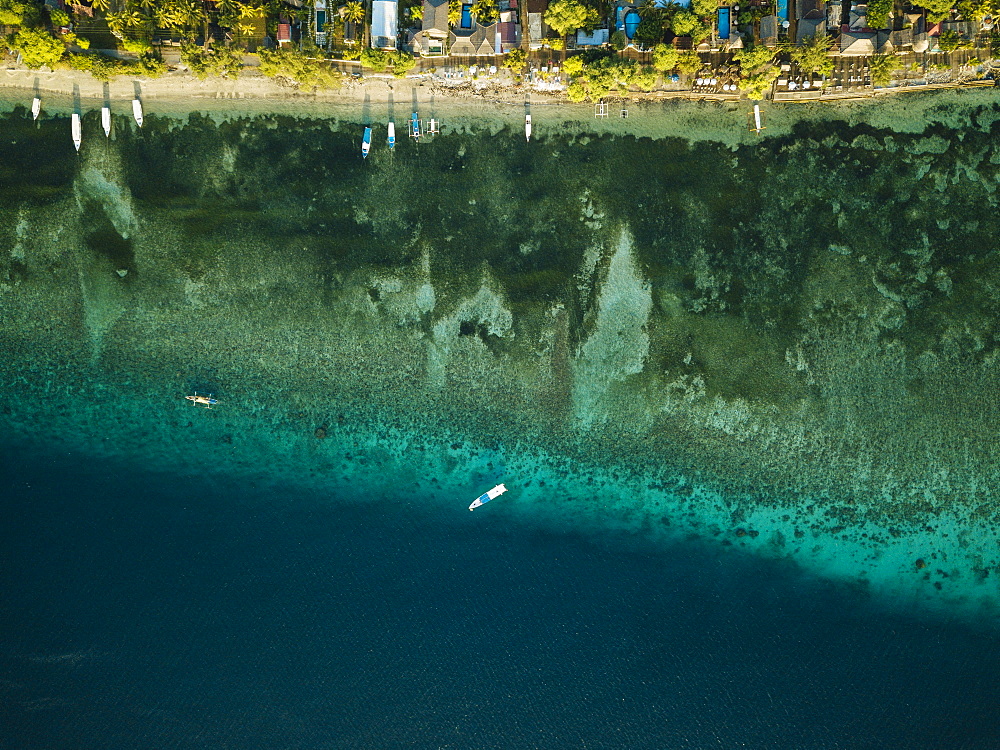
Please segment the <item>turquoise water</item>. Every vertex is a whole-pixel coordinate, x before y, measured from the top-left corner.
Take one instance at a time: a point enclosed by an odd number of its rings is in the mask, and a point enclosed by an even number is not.
[[[455,133],[359,158],[361,128],[290,117],[149,119],[140,133],[123,117],[106,143],[95,114],[84,117],[85,147],[74,156],[65,118],[44,118],[37,128],[17,109],[0,124],[0,399],[9,564],[4,566],[4,681],[10,747],[165,745],[550,747],[679,746],[869,747],[986,747],[994,729],[998,552],[994,493],[996,244],[987,219],[998,174],[991,110],[970,113],[980,127],[905,135],[839,122],[803,122],[792,134],[733,149],[708,141],[569,136],[525,144],[522,132]],[[501,480],[511,492],[470,515],[468,502]],[[205,411],[182,399],[193,391],[214,393],[221,404]]]

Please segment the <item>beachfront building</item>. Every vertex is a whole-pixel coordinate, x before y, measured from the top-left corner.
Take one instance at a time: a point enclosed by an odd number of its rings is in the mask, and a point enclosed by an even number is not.
[[[397,46],[397,29],[398,7],[397,0],[375,0],[372,4],[372,19],[370,39],[370,46],[375,49],[394,50]]]
[[[606,28],[601,28],[588,32],[582,29],[577,31],[575,41],[577,48],[589,48],[602,47],[608,44],[610,37],[610,30]]]
[[[799,45],[808,38],[825,36],[827,32],[827,14],[825,0],[798,0],[796,4],[796,41]]]
[[[476,21],[471,12],[472,5],[466,2],[462,7],[462,11],[459,23],[452,30],[450,36],[450,54],[454,56],[473,57],[491,57],[497,55],[501,46],[499,25],[495,23],[487,25],[481,25]]]
[[[426,57],[442,57],[448,54],[449,27],[448,22],[448,0],[424,0],[421,28],[411,39],[409,43],[410,49],[414,54]]]
[[[315,0],[313,16],[313,32],[316,45],[320,47],[325,47],[327,39],[327,4],[326,0]]]
[[[548,7],[548,0],[525,0],[527,4],[529,43],[530,50],[536,50],[541,49],[544,45],[544,41],[548,31],[548,27],[544,20],[544,14]]]

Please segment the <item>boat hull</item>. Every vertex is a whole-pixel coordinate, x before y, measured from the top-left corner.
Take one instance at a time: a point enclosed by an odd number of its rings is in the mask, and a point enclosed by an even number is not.
[[[526,115],[525,124],[525,129],[526,141],[530,142],[530,139],[532,131],[532,126],[531,115]]]
[[[363,158],[367,158],[370,150],[372,133],[370,127],[366,127],[364,133],[361,149]]]
[[[41,101],[39,97],[36,97],[33,99],[31,113],[32,111],[32,119],[36,121],[38,119],[40,112]]]
[[[80,116],[79,114],[74,112],[71,117],[71,132],[74,145],[77,152],[79,152],[82,144],[82,130]]]
[[[388,122],[388,148],[393,149],[395,145],[395,130],[393,122]]]
[[[109,107],[106,106],[102,108],[102,126],[107,137],[110,137],[111,127],[111,113]]]
[[[469,510],[472,511],[508,491],[504,484],[499,484],[474,500],[472,504],[469,506]]]
[[[140,99],[134,99],[132,103],[133,113],[134,118],[140,128],[143,126],[144,119],[142,105]]]

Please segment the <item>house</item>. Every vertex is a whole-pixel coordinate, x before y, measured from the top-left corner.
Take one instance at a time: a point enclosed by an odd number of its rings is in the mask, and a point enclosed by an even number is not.
[[[515,6],[513,9],[501,10],[499,19],[498,28],[500,35],[499,52],[505,53],[520,46],[520,38],[518,18],[518,13]]]
[[[579,47],[595,47],[602,46],[608,43],[610,36],[610,31],[606,28],[601,28],[588,33],[582,30],[577,31],[576,38],[576,45]]]
[[[544,14],[548,6],[548,0],[526,0],[527,4],[528,23],[529,27],[528,32],[530,35],[530,50],[542,49],[545,36],[548,32],[548,28],[544,21]]]
[[[416,33],[411,41],[411,49],[416,54],[429,57],[445,56],[448,54],[447,43],[449,36],[448,13],[448,0],[423,0],[423,13],[420,31]]]
[[[870,31],[843,31],[840,37],[840,47],[841,55],[846,56],[869,56],[875,54],[877,41],[875,33]]]
[[[765,46],[773,47],[777,45],[778,39],[778,35],[779,21],[777,16],[772,14],[762,18],[759,23],[759,34],[760,40]]]
[[[327,9],[326,0],[315,0],[313,18],[313,26],[315,41],[318,46],[324,47],[326,43],[327,31],[326,32],[327,18]]]
[[[481,25],[471,16],[471,4],[462,4],[462,16],[458,25],[453,28],[450,37],[450,54],[456,56],[481,57],[488,57],[497,55],[500,43],[500,35],[499,24]]]
[[[796,41],[799,45],[807,38],[825,36],[827,27],[827,12],[825,6],[825,0],[798,0],[796,9],[797,13],[797,22]]]
[[[370,39],[371,47],[377,49],[396,49],[397,43],[397,29],[398,7],[397,0],[374,0],[372,4],[372,19]]]

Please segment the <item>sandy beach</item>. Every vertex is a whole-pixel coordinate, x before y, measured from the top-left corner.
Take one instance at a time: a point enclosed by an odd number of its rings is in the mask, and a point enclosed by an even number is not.
[[[106,84],[81,71],[41,71],[7,68],[0,76],[0,112],[28,106],[35,91],[43,98],[43,114],[63,116],[76,108],[83,112],[100,109],[107,96],[114,109],[128,112],[128,101],[139,95],[147,115],[183,118],[196,111],[218,120],[236,117],[276,114],[351,123],[378,122],[392,116],[398,123],[417,109],[423,118],[438,118],[442,133],[457,132],[495,133],[506,128],[520,129],[526,109],[532,113],[535,138],[605,135],[681,139],[722,143],[733,148],[765,138],[786,137],[799,122],[837,120],[908,133],[922,132],[929,124],[938,123],[951,128],[990,127],[980,112],[973,123],[970,112],[999,98],[994,86],[917,90],[841,100],[762,103],[767,128],[758,136],[746,128],[750,102],[744,101],[694,100],[685,95],[662,95],[658,98],[633,96],[611,103],[608,118],[596,118],[593,103],[572,104],[559,94],[489,81],[456,83],[429,76],[398,79],[381,75],[347,78],[339,90],[305,93],[246,69],[236,81],[218,78],[199,80],[185,71],[173,71],[157,79],[117,78]]]

